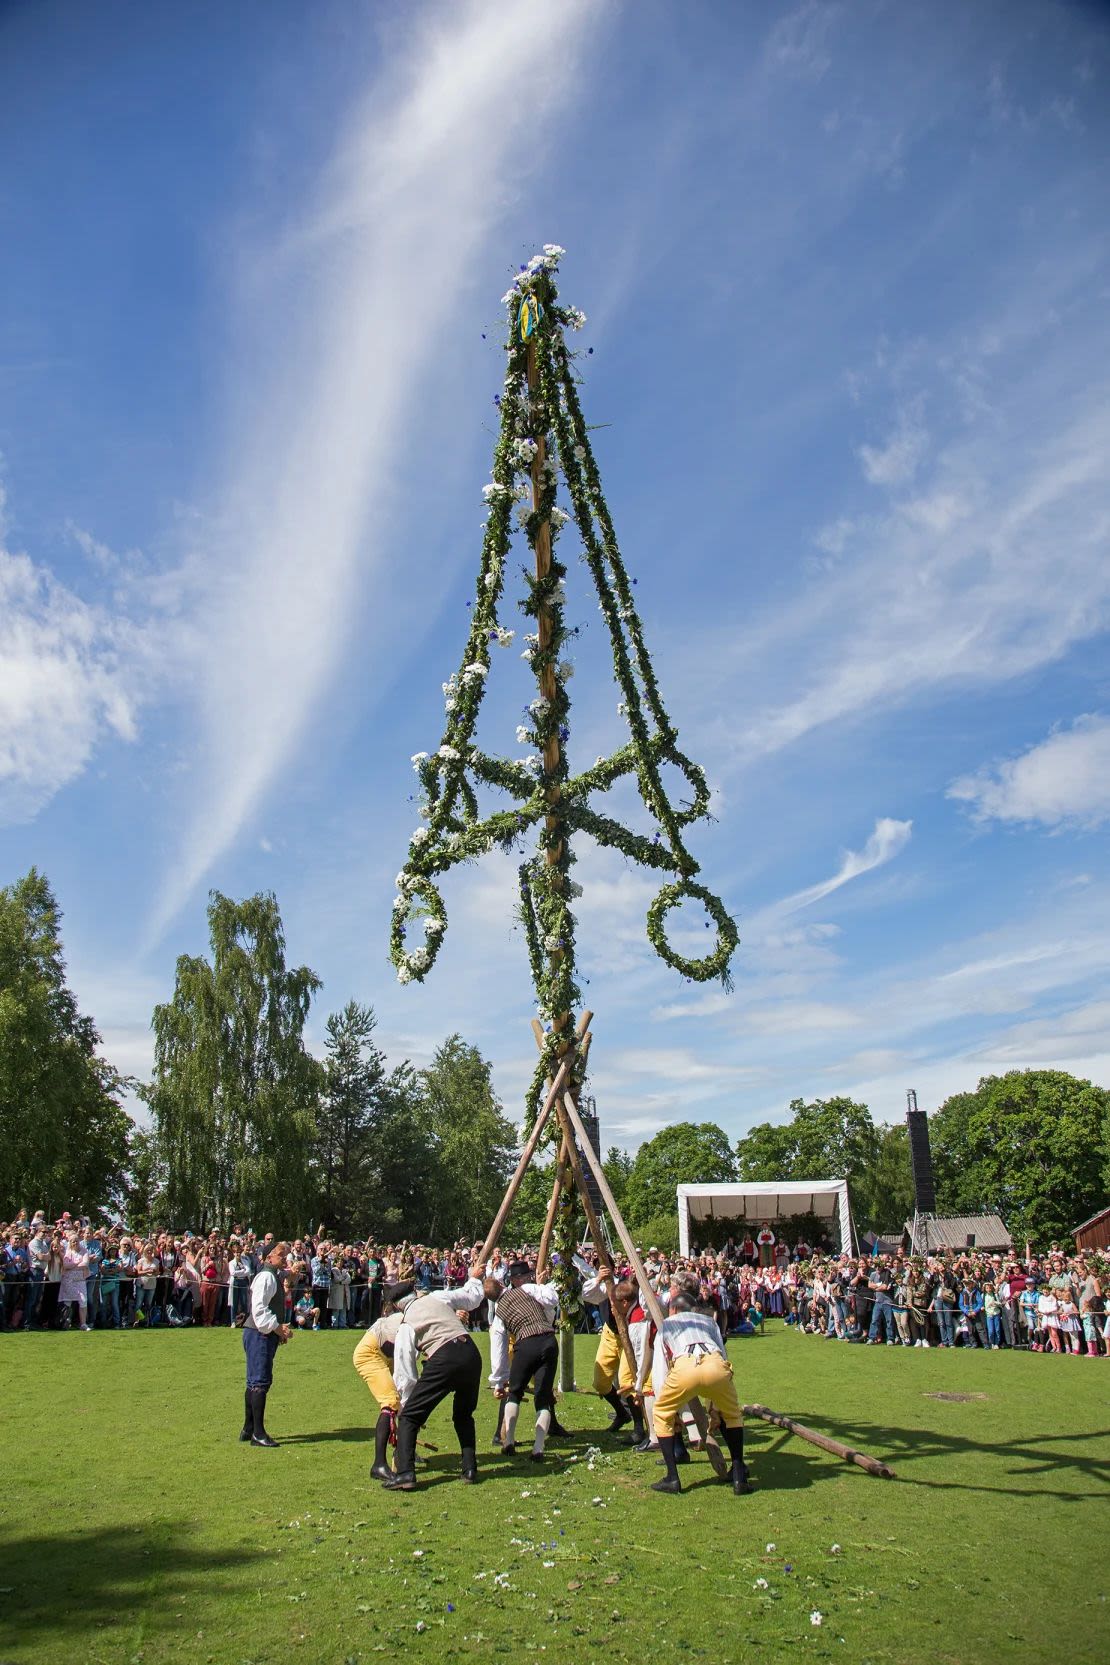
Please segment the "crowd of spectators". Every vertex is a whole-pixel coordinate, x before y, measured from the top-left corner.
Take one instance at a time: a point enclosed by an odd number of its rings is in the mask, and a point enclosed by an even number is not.
[[[764,1228],[756,1238],[679,1258],[648,1247],[644,1266],[653,1284],[664,1288],[675,1271],[693,1272],[724,1336],[753,1334],[774,1317],[803,1334],[861,1344],[1013,1349],[1091,1356],[1110,1355],[1110,1317],[1105,1294],[1110,1267],[1100,1256],[1068,1256],[1055,1244],[1046,1256],[987,1255],[970,1251],[928,1256],[834,1254],[827,1244],[787,1243]],[[0,1231],[0,1328],[15,1332],[39,1329],[130,1329],[241,1324],[248,1308],[250,1284],[273,1245],[274,1236],[239,1228],[229,1233],[133,1233],[121,1225],[100,1228],[65,1214],[55,1222],[24,1214]],[[460,1241],[449,1249],[333,1241],[322,1231],[292,1242],[285,1281],[288,1320],[308,1330],[366,1328],[381,1315],[384,1285],[411,1277],[422,1291],[461,1285],[467,1280],[471,1249]],[[493,1254],[491,1272],[530,1252],[524,1246]],[[600,1325],[603,1310],[586,1304],[582,1323]],[[471,1322],[486,1323],[484,1306]]]
[[[1110,1320],[1106,1296],[1110,1266],[1101,1255],[1068,1255],[1056,1244],[1043,1256],[990,1255],[963,1250],[928,1256],[882,1254],[862,1256],[814,1252],[805,1245],[777,1246],[770,1263],[755,1264],[749,1259],[707,1249],[690,1262],[701,1281],[703,1298],[715,1308],[723,1334],[745,1334],[776,1316],[801,1333],[859,1344],[950,1348],[1017,1349],[1094,1357],[1110,1355]],[[650,1256],[647,1269],[665,1279],[674,1262]]]

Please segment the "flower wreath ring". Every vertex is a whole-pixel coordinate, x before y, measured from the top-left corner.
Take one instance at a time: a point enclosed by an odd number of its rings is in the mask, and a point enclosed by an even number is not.
[[[654,949],[666,963],[686,977],[697,981],[726,976],[731,956],[737,941],[736,927],[720,899],[706,887],[688,878],[664,886],[650,905],[647,916],[647,934]],[[664,921],[670,910],[685,900],[699,900],[718,929],[715,951],[704,958],[692,959],[678,954],[666,939]]]

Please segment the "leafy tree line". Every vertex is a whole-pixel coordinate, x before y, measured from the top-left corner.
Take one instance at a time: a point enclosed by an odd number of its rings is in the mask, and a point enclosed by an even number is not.
[[[66,985],[59,909],[46,880],[34,870],[0,897],[0,1218],[30,1204],[48,1211],[121,1212],[139,1229],[156,1224],[199,1229],[243,1223],[278,1232],[302,1231],[321,1222],[334,1234],[441,1241],[480,1234],[500,1203],[515,1157],[516,1134],[493,1090],[489,1063],[457,1034],[438,1047],[428,1068],[389,1064],[374,1040],[373,1009],[352,1001],[327,1019],[325,1057],[317,1060],[304,1045],[304,1030],[321,981],[309,967],[288,967],[280,912],[272,894],[235,902],[214,891],[208,910],[211,956],[180,956],[172,996],[153,1013],[155,1057],[152,1081],[139,1084],[121,1077],[97,1053],[100,1037]],[[137,1126],[120,1102],[135,1087],[150,1108],[150,1127]]]
[[[0,896],[0,1218],[31,1202],[48,1211],[121,1209],[137,1227],[247,1224],[287,1233],[322,1221],[334,1234],[442,1242],[481,1234],[496,1210],[515,1159],[516,1134],[493,1090],[489,1064],[457,1034],[445,1040],[426,1069],[389,1062],[376,1044],[373,1008],[352,1001],[327,1019],[325,1058],[319,1061],[304,1046],[304,1029],[321,981],[308,967],[288,967],[280,912],[272,894],[234,902],[214,891],[208,911],[212,958],[180,956],[171,998],[154,1011],[155,1063],[152,1081],[138,1086],[151,1111],[151,1127],[137,1127],[120,1102],[135,1085],[98,1056],[99,1034],[66,985],[59,909],[46,879],[34,869]],[[998,1210],[1018,1241],[1059,1239],[1104,1203],[1110,1184],[1110,1092],[1058,1070],[1027,1070],[983,1078],[975,1091],[953,1095],[929,1118],[939,1212]],[[677,1240],[675,1189],[679,1183],[847,1177],[857,1226],[895,1233],[914,1210],[906,1126],[875,1124],[867,1105],[837,1097],[791,1102],[788,1121],[755,1125],[735,1146],[714,1122],[672,1124],[630,1155],[610,1147],[602,1165],[622,1211],[638,1235],[667,1249]],[[551,1167],[536,1162],[527,1174],[506,1229],[517,1241],[538,1239],[551,1189]]]

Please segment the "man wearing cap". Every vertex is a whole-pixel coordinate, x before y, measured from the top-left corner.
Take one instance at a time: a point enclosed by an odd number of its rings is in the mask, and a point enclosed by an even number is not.
[[[263,1266],[251,1282],[249,1306],[242,1332],[246,1363],[245,1421],[239,1437],[240,1441],[267,1448],[275,1448],[278,1442],[270,1437],[264,1426],[265,1405],[273,1376],[273,1360],[278,1346],[289,1340],[289,1326],[284,1322],[285,1294],[283,1276],[288,1246],[282,1241],[271,1245]]]
[[[497,1395],[505,1399],[500,1442],[505,1455],[515,1455],[515,1430],[524,1391],[533,1379],[536,1422],[532,1461],[542,1462],[555,1408],[554,1386],[558,1362],[558,1342],[554,1327],[559,1305],[555,1285],[534,1283],[530,1266],[522,1260],[508,1266],[508,1288],[494,1274],[485,1278],[484,1289],[494,1315],[490,1327],[491,1362],[490,1383]],[[512,1342],[511,1368],[509,1356],[510,1338]]]
[[[382,1483],[391,1490],[415,1490],[415,1446],[418,1433],[437,1405],[449,1394],[453,1395],[453,1422],[462,1452],[462,1480],[471,1483],[478,1481],[474,1413],[479,1398],[482,1366],[480,1352],[458,1316],[459,1311],[475,1311],[486,1297],[482,1277],[478,1275],[481,1260],[473,1260],[467,1282],[460,1287],[437,1290],[421,1295],[411,1292],[397,1301],[403,1315],[395,1337],[393,1375],[401,1399],[394,1472]],[[423,1371],[417,1376],[420,1356],[425,1360]]]
[[[385,1312],[370,1325],[360,1340],[353,1354],[353,1365],[380,1407],[375,1429],[375,1459],[370,1471],[372,1477],[384,1482],[391,1477],[387,1457],[390,1438],[395,1436],[395,1424],[401,1401],[392,1370],[397,1332],[402,1321],[400,1303],[414,1294],[415,1286],[412,1280],[387,1284],[384,1290]]]

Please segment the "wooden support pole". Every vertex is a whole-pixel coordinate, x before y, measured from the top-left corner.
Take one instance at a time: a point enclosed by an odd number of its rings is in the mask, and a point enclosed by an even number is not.
[[[873,1475],[884,1478],[896,1478],[895,1471],[879,1460],[807,1427],[780,1413],[775,1412],[760,1404],[743,1406],[745,1416],[758,1418],[781,1428],[846,1461],[853,1463]]]
[[[560,1196],[567,1182],[569,1163],[564,1139],[556,1166],[555,1178],[540,1241],[537,1257],[535,1276],[538,1283],[543,1282],[546,1273],[551,1239],[558,1210]]]
[[[569,1074],[571,1060],[567,1059],[561,1064],[523,1149],[515,1171],[489,1232],[483,1244],[480,1258],[484,1266],[498,1241],[505,1222],[524,1176],[538,1146],[548,1119]]]
[[[662,1329],[663,1312],[637,1250],[610,1189],[599,1160],[591,1145],[571,1092],[565,1091],[560,1098],[561,1106],[582,1148],[591,1164],[606,1209],[616,1229],[640,1287],[643,1299],[657,1328]],[[705,1412],[699,1401],[694,1399],[689,1406],[714,1471],[720,1476],[727,1474],[729,1466],[719,1445],[709,1428]],[[662,1384],[655,1384],[657,1392]]]
[[[586,1184],[585,1175],[567,1111],[568,1094],[563,1093],[556,1110],[563,1130],[564,1142],[575,1184],[582,1202],[591,1236],[600,1261],[609,1273],[610,1285],[610,1305],[623,1351],[630,1367],[635,1382],[636,1362],[626,1319],[613,1298],[616,1275]],[[588,1141],[584,1148],[590,1151]]]

